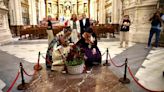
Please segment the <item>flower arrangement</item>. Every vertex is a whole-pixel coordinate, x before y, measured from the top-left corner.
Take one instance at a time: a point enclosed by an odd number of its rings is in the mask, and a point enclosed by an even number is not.
[[[70,51],[66,57],[66,66],[73,66],[80,65],[84,63],[84,50],[78,46],[77,45],[73,45],[70,50]]]

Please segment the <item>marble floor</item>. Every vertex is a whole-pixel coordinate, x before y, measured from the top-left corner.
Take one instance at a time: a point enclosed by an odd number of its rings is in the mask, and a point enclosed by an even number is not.
[[[89,74],[75,75],[61,74],[61,72],[55,72],[47,71],[45,68],[38,74],[42,75],[40,76],[37,75],[32,78],[29,78],[25,77],[29,80],[30,84],[30,88],[25,92],[55,92],[69,92],[147,92],[136,84],[128,73],[126,77],[130,78],[131,82],[130,84],[124,85],[123,84],[118,82],[118,79],[123,76],[124,71],[124,67],[120,68],[117,68],[112,65],[108,67],[103,66],[99,67],[95,67],[93,68],[91,73]],[[105,52],[108,47],[109,51],[109,52],[113,60],[117,62],[114,62],[119,65],[123,63],[126,57],[127,58],[129,59],[129,65],[132,69],[132,72],[137,75],[136,76],[139,80],[140,83],[144,85],[144,86],[153,90],[164,90],[163,82],[164,78],[162,77],[162,73],[164,64],[162,60],[164,57],[163,52],[163,48],[161,48],[154,50],[149,50],[145,49],[145,44],[134,43],[130,43],[130,44],[129,48],[119,48],[119,43],[118,39],[112,39],[103,39],[99,40],[98,45],[99,48],[102,54],[103,53]],[[2,46],[0,46],[1,55],[0,56],[0,61],[8,61],[6,62],[8,63],[2,62],[1,66],[12,63],[10,60],[14,60],[12,61],[16,63],[15,64],[19,64],[18,60],[24,63],[28,73],[32,73],[33,72],[32,65],[34,65],[37,61],[38,53],[40,51],[44,57],[47,49],[47,41],[46,39],[34,40],[19,40],[15,39],[12,43]],[[0,76],[0,80],[2,80],[5,84],[6,82],[6,87],[2,90],[6,91],[12,81],[13,77],[15,76],[10,76],[10,74],[6,74],[6,71],[10,71],[11,67],[0,67],[0,69],[5,71],[0,71],[1,75]],[[44,66],[45,61],[41,56],[40,61],[40,63],[42,63],[44,68]],[[12,67],[12,71],[17,71],[17,69],[14,64],[14,66]],[[13,89],[14,91],[12,92],[20,92],[17,90],[15,85]],[[105,63],[105,59],[106,57],[105,55],[102,57],[103,63]],[[21,80],[19,79],[17,83],[18,84],[19,84]],[[149,83],[149,82],[153,82],[154,84]],[[4,58],[6,57],[12,57],[10,58]],[[156,62],[155,64],[153,63]]]
[[[161,91],[159,90],[164,90],[164,76],[163,78],[162,73],[164,70],[164,48],[159,48],[157,49],[151,50],[149,53],[149,54],[143,64],[142,63],[143,68],[140,68],[136,74],[136,76],[139,80],[140,83],[144,86],[152,90],[156,90]]]
[[[42,76],[39,80],[37,77],[35,80],[30,83],[30,87],[24,92],[31,92],[29,91],[38,92],[131,92],[127,87],[118,81],[118,77],[111,72],[107,67],[100,67],[96,66],[98,67],[93,67],[91,73],[84,73],[79,75],[75,75],[63,74],[61,72],[53,71],[44,71],[46,70],[41,71],[41,76]]]
[[[0,81],[0,92],[4,92],[2,90],[6,85],[1,79]]]

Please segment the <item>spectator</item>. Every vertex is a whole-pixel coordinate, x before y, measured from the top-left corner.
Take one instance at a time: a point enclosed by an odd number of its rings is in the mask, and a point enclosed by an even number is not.
[[[89,18],[86,18],[86,14],[84,12],[82,15],[82,20],[81,18],[80,23],[81,35],[82,37],[82,34],[90,28],[90,23]]]
[[[161,30],[162,24],[162,20],[160,16],[160,12],[158,11],[148,20],[151,21],[151,27],[148,41],[147,48],[150,48],[151,46],[151,41],[154,34],[155,32],[156,35],[155,41],[155,45],[156,49],[158,46],[159,38]]]
[[[128,45],[129,41],[129,30],[130,28],[129,27],[131,23],[129,17],[129,15],[124,15],[122,24],[120,32],[120,46],[122,49],[124,40],[125,42],[125,47],[128,47],[129,43]]]
[[[47,27],[48,40],[48,43],[49,45],[54,38],[52,27],[51,16],[48,16]]]

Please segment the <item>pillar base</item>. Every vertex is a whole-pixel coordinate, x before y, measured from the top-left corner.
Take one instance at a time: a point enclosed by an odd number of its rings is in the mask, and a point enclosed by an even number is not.
[[[42,69],[42,66],[37,64],[35,65],[34,66],[34,70],[38,71]]]
[[[128,78],[124,79],[125,78],[120,78],[119,81],[120,82],[124,84],[129,84],[130,82],[130,80]]]
[[[110,63],[104,63],[103,66],[110,66]]]
[[[19,90],[26,90],[29,86],[29,84],[27,83],[23,84],[19,84],[17,88]]]

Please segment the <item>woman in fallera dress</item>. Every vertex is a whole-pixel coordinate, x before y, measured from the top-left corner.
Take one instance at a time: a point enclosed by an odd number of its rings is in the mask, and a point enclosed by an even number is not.
[[[62,33],[64,34],[61,34],[53,39],[49,45],[47,50],[46,57],[46,66],[47,68],[51,68],[52,65],[59,65],[63,64],[63,58],[61,56],[66,53],[64,52],[67,50],[68,50],[70,49],[66,47],[68,47],[68,43],[67,42],[71,33],[72,32],[66,29],[67,30]],[[65,51],[63,51],[64,49]]]
[[[87,31],[83,33],[82,37],[77,43],[77,45],[84,49],[85,53],[85,64],[87,68],[94,66],[92,65],[97,65],[101,64],[101,52],[100,52],[98,47],[97,44],[97,39],[96,35],[90,27],[88,30],[87,28]]]

